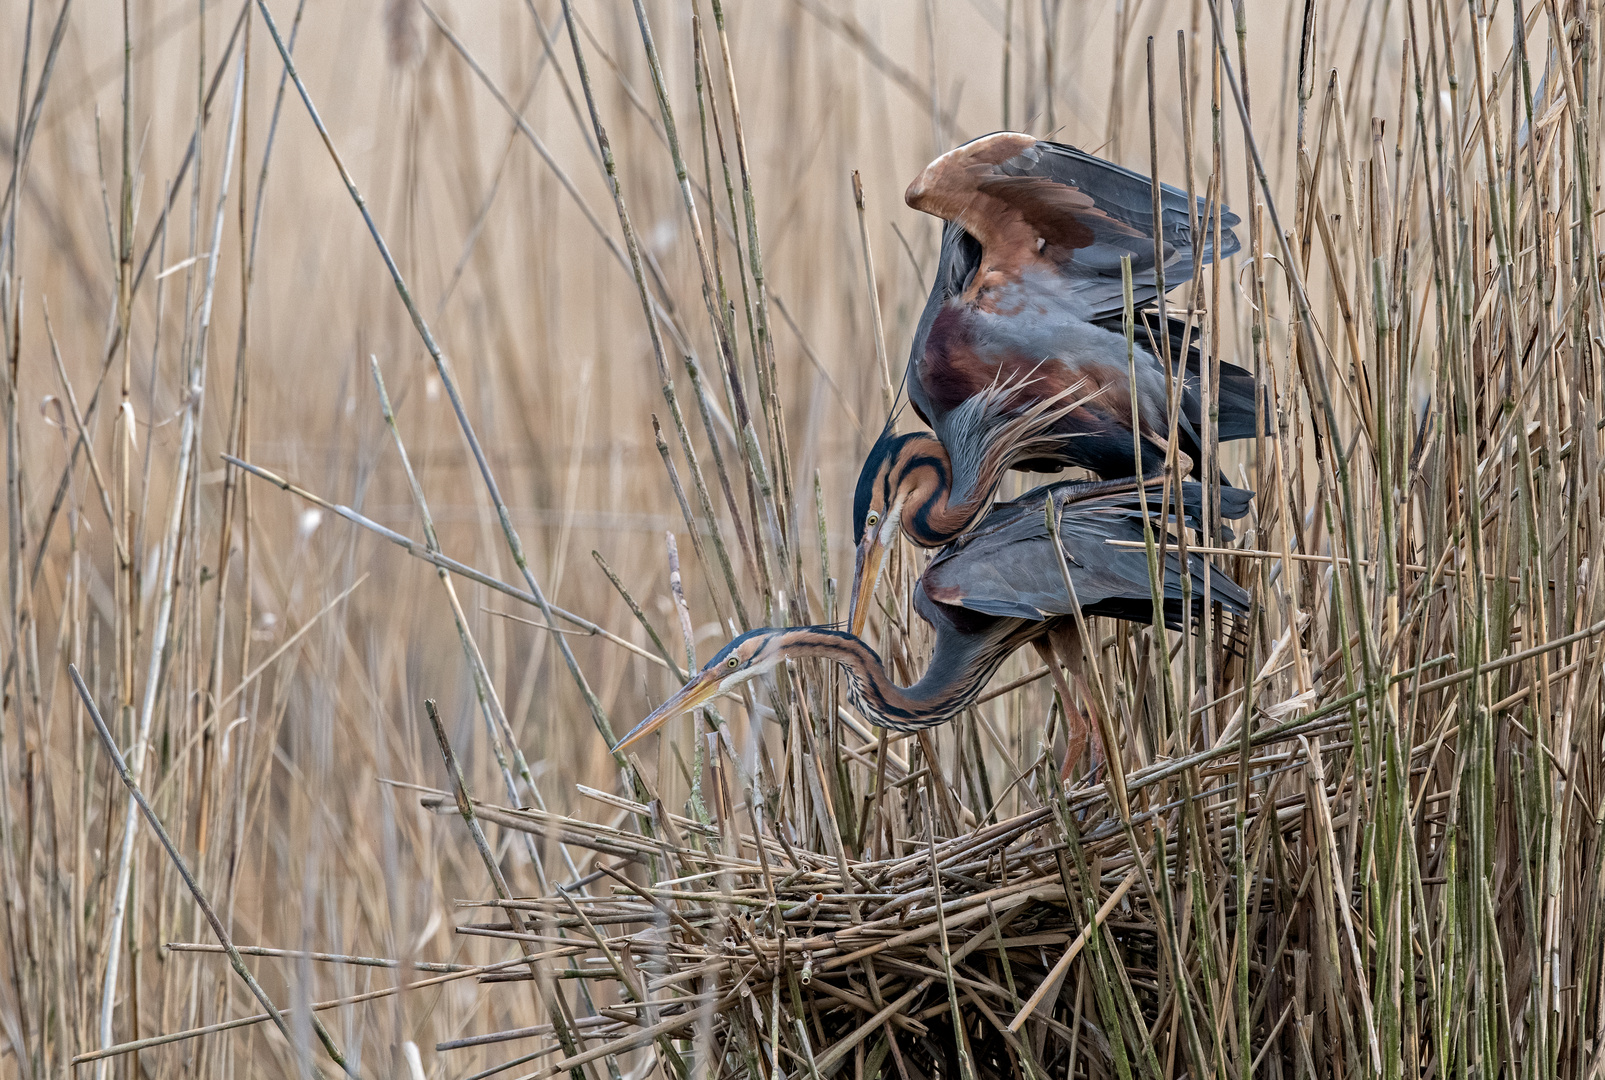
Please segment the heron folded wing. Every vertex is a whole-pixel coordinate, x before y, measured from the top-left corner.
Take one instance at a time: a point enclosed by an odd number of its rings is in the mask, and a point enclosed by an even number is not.
[[[939,559],[931,564],[921,578],[921,585],[930,598],[940,604],[998,617],[1041,621],[1046,613],[1031,600],[1040,592],[1029,579],[1035,569],[1029,562],[1014,557],[1006,548],[999,552],[997,544],[987,544],[980,549],[980,557],[968,552],[964,558]]]
[[[936,602],[994,616],[1039,620],[1046,617],[1073,613],[1057,554],[1039,510],[1035,513],[1012,512],[1003,523],[977,536],[973,533],[962,547],[946,548],[928,567],[921,580],[927,594]],[[1150,596],[1144,551],[1103,545],[1104,536],[1141,537],[1140,524],[1107,515],[1094,516],[1078,509],[1075,524],[1063,527],[1074,534],[1074,545],[1067,545],[1066,555],[1078,602],[1084,607],[1114,598],[1144,599]]]
[[[1043,243],[1042,254],[1066,275],[1120,277],[1120,258],[1132,258],[1134,274],[1151,271],[1154,257],[1153,234],[1112,215],[1083,190],[1043,176],[991,175],[976,181],[976,191],[993,199],[1028,224]],[[1176,250],[1167,243],[1162,250],[1167,264]]]
[[[1074,186],[1089,195],[1104,212],[1137,228],[1150,237],[1154,235],[1152,181],[1144,175],[1063,144],[1040,140],[1022,159],[1003,163],[1003,172],[1044,176],[1062,184]],[[1160,235],[1167,243],[1187,252],[1186,261],[1191,263],[1193,246],[1192,222],[1187,195],[1176,187],[1160,183]],[[1223,257],[1238,251],[1240,244],[1232,230],[1241,221],[1231,210],[1221,207]],[[1204,263],[1209,263],[1214,257],[1211,232],[1204,233]],[[1201,222],[1213,210],[1201,196],[1194,207]],[[1167,273],[1167,284],[1180,283],[1181,277],[1171,281]]]
[[[1035,491],[993,510],[971,533],[940,551],[920,578],[926,596],[937,603],[986,615],[1034,620],[1075,613],[1064,579],[1067,570],[1075,591],[1075,603],[1090,614],[1134,611],[1152,603],[1147,550],[1130,544],[1144,538],[1143,504],[1146,500],[1149,524],[1163,530],[1177,524],[1164,505],[1161,486],[1063,483]],[[1168,601],[1181,602],[1183,572],[1192,575],[1194,602],[1203,602],[1202,565],[1193,557],[1185,570],[1172,539],[1167,545],[1162,592]],[[1184,483],[1179,494],[1182,519],[1193,528],[1201,523],[1203,490],[1197,483]],[[1213,575],[1211,598],[1235,608],[1246,608],[1247,594],[1219,573]],[[1252,494],[1239,488],[1221,491],[1221,514],[1229,520],[1246,514]],[[1050,495],[1058,502],[1059,546],[1051,542],[1043,506]]]

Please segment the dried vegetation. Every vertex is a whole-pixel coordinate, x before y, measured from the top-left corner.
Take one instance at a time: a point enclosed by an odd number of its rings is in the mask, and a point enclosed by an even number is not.
[[[649,1077],[1600,1076],[1605,1053],[1605,595],[1600,584],[1605,311],[1600,282],[1601,8],[1591,0],[1041,3],[715,2],[291,5],[32,0],[0,10],[0,85],[18,86],[15,113],[0,123],[0,329],[4,340],[8,550],[0,746],[0,1074]],[[922,163],[956,141],[1003,126],[1056,135],[1235,209],[1245,251],[1172,295],[1207,353],[1255,369],[1271,396],[1266,435],[1219,460],[1257,499],[1246,528],[1187,538],[1257,600],[1232,649],[1210,620],[1187,634],[1101,623],[1088,707],[1123,766],[1099,781],[1055,782],[1060,709],[1034,657],[1012,660],[981,704],[944,729],[892,739],[852,715],[834,672],[805,665],[670,730],[653,757],[614,758],[605,748],[737,627],[838,619],[851,481],[889,403],[934,259],[936,231],[896,197]],[[905,548],[871,635],[902,676],[919,672],[928,645],[907,601],[921,558]]]

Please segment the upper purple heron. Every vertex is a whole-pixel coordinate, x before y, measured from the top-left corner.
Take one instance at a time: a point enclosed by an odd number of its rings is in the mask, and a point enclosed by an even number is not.
[[[1191,279],[1195,266],[1238,251],[1237,216],[1222,207],[1219,253],[1208,231],[1195,245],[1187,194],[1160,184],[1160,219],[1155,222],[1150,179],[1062,144],[1004,131],[973,140],[936,159],[914,180],[904,196],[910,206],[946,220],[935,281],[914,338],[906,378],[909,401],[936,436],[882,434],[863,465],[855,494],[854,533],[858,549],[851,628],[860,631],[889,546],[901,530],[920,546],[939,547],[970,527],[986,509],[1008,469],[1050,472],[1077,465],[1109,479],[1153,472],[1162,466],[1168,445],[1167,377],[1152,321],[1141,317],[1130,365],[1124,331],[1123,258],[1131,261],[1134,306],[1140,312],[1161,292]],[[1203,417],[1201,353],[1193,346],[1180,358],[1186,324],[1173,318],[1166,327],[1178,376],[1177,448],[1201,478]],[[1245,439],[1255,433],[1256,380],[1243,368],[1221,362],[1216,430],[1219,440]],[[1210,208],[1199,199],[1197,215],[1203,221]],[[1156,273],[1156,234],[1163,275]]]

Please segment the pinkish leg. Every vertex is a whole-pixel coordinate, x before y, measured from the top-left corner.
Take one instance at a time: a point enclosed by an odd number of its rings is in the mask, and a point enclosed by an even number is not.
[[[1089,775],[1094,774],[1113,756],[1105,745],[1100,728],[1097,740],[1092,740],[1091,759]],[[1088,703],[1095,700],[1092,689],[1080,671],[1075,671],[1074,676],[1075,681]],[[1094,728],[1090,721],[1084,721],[1089,728]]]
[[[1089,708],[1096,708],[1097,698],[1086,678],[1084,668],[1085,655],[1079,631],[1075,623],[1067,620],[1050,631],[1049,641],[1060,662],[1064,665]],[[1110,747],[1104,746],[1101,729],[1083,714],[1081,718],[1083,741],[1091,743],[1091,758],[1089,776],[1115,757]],[[1100,732],[1098,738],[1092,740],[1088,737],[1093,730]]]
[[[1064,710],[1067,730],[1067,750],[1062,764],[1060,777],[1061,781],[1069,779],[1072,770],[1080,761],[1086,750],[1089,739],[1090,726],[1086,717],[1078,707],[1061,670],[1059,661],[1052,646],[1039,639],[1035,644],[1037,651],[1047,665]]]

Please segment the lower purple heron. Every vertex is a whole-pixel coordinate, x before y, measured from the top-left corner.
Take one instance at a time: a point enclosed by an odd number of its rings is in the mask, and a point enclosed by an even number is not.
[[[1144,540],[1144,509],[1157,530],[1178,523],[1167,515],[1160,485],[1130,482],[1054,483],[993,509],[977,527],[937,554],[920,578],[914,594],[916,612],[936,631],[935,645],[924,675],[910,687],[894,683],[878,654],[854,634],[826,626],[755,629],[730,641],[691,680],[617,743],[616,750],[636,742],[669,720],[778,667],[786,659],[818,658],[835,661],[846,671],[851,699],[870,722],[905,732],[942,724],[973,704],[989,679],[1014,651],[1034,644],[1050,662],[1071,725],[1071,762],[1078,760],[1089,730],[1051,658],[1054,652],[1076,675],[1082,660],[1075,613],[1151,623],[1154,614],[1146,549],[1106,542]],[[1173,543],[1168,548],[1162,586],[1165,624],[1177,629],[1183,625],[1186,572],[1195,616],[1210,602],[1238,615],[1248,611],[1249,594],[1219,571],[1210,576],[1206,591],[1203,560],[1190,555],[1185,569]],[[1203,487],[1190,481],[1180,491],[1181,522],[1193,529],[1201,526]],[[1234,519],[1246,514],[1251,494],[1238,488],[1222,491],[1222,515]],[[1048,532],[1046,505],[1051,497],[1058,526],[1059,547]]]

